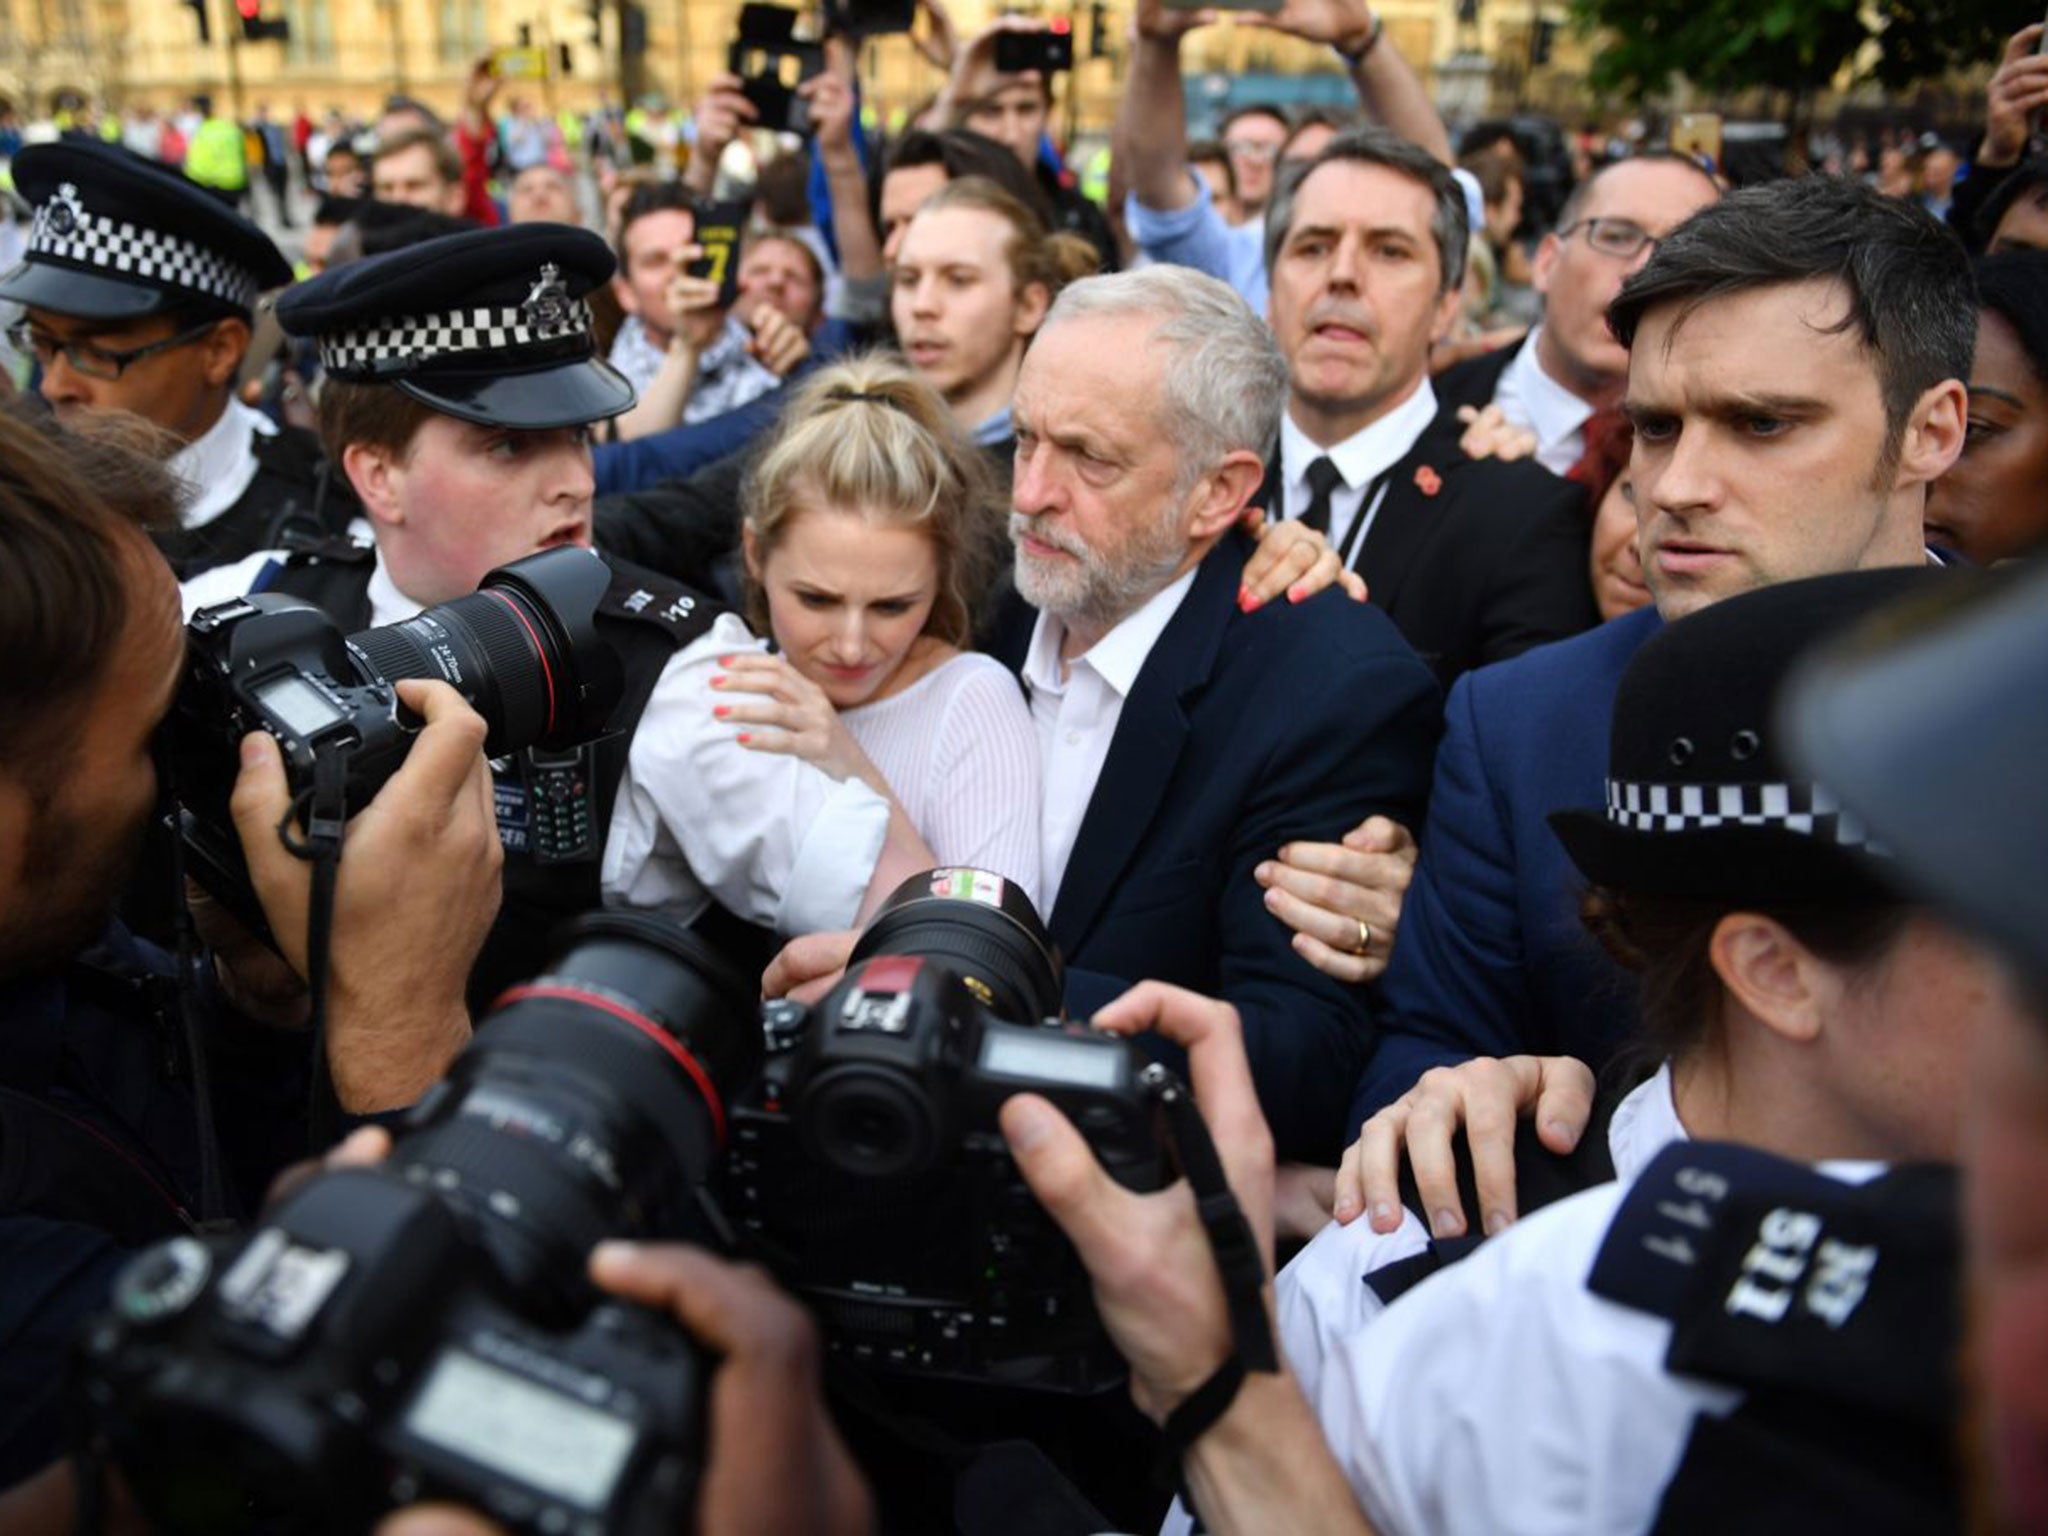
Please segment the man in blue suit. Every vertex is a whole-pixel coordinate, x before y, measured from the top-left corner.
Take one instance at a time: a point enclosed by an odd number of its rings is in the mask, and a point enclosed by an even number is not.
[[[1285,366],[1267,330],[1224,284],[1179,268],[1158,268],[1077,283],[1061,294],[1024,364],[1012,406],[1017,445],[1012,522],[1017,593],[1037,611],[1014,625],[1005,651],[1029,692],[1043,760],[1042,876],[1051,930],[1068,963],[1068,1010],[1083,1018],[1140,979],[1158,978],[1226,999],[1240,1010],[1262,1103],[1284,1156],[1315,1157],[1341,1144],[1349,1085],[1365,1056],[1370,1021],[1361,995],[1295,959],[1286,926],[1268,913],[1251,871],[1292,838],[1332,839],[1367,815],[1414,816],[1423,805],[1440,710],[1434,679],[1382,613],[1333,593],[1246,614],[1238,608],[1239,576],[1251,544],[1233,527],[1261,482],[1285,395]]]
[[[1637,432],[1632,466],[1642,563],[1657,606],[1584,635],[1466,675],[1451,692],[1422,849],[1381,993],[1383,1031],[1353,1110],[1352,1125],[1408,1096],[1368,1137],[1361,1180],[1340,1179],[1339,1219],[1369,1208],[1376,1228],[1393,1227],[1393,1143],[1428,1122],[1428,1145],[1410,1144],[1427,1216],[1440,1237],[1464,1231],[1442,1135],[1462,1116],[1473,1123],[1483,1222],[1489,1230],[1514,1217],[1511,1158],[1499,1134],[1545,1083],[1532,1062],[1506,1073],[1487,1063],[1417,1086],[1427,1071],[1480,1058],[1570,1055],[1601,1068],[1634,1033],[1634,982],[1600,952],[1578,923],[1580,883],[1544,819],[1551,810],[1599,807],[1613,698],[1630,656],[1659,625],[1733,593],[1803,576],[1927,560],[1921,525],[1927,487],[1961,452],[1974,331],[1969,270],[1960,246],[1923,211],[1842,181],[1811,178],[1745,189],[1692,217],[1629,280],[1610,315],[1618,338],[1632,350],[1626,402]],[[1541,1126],[1554,1151],[1570,1141]]]

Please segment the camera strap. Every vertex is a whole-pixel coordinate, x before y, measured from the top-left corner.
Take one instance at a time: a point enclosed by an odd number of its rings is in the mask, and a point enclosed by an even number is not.
[[[1249,1371],[1276,1372],[1280,1366],[1263,1294],[1265,1268],[1253,1230],[1229,1185],[1212,1137],[1187,1086],[1168,1069],[1155,1063],[1145,1069],[1140,1079],[1162,1109],[1168,1139],[1183,1176],[1187,1179],[1223,1284],[1234,1346],[1215,1371],[1164,1418],[1155,1470],[1160,1483],[1186,1491],[1179,1473],[1186,1451],[1229,1410]]]
[[[307,922],[307,983],[309,992],[312,1048],[308,1096],[309,1149],[316,1155],[324,1153],[340,1133],[340,1109],[333,1090],[325,1044],[325,1003],[337,868],[347,815],[346,796],[347,757],[342,753],[330,751],[315,756],[312,787],[298,796],[278,825],[278,835],[289,852],[313,865]],[[306,829],[302,837],[297,828],[301,820]]]

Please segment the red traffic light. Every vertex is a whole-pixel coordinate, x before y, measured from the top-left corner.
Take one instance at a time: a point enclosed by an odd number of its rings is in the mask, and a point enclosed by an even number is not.
[[[237,11],[244,20],[254,20],[260,15],[261,0],[235,0]]]
[[[1069,18],[1062,17],[1052,19],[1049,25],[1051,33],[1063,35],[1070,33],[1072,24]]]

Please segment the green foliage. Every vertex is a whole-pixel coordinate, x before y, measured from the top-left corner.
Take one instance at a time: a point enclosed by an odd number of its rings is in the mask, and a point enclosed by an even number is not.
[[[1759,87],[1804,91],[1827,86],[1842,67],[1857,65],[1865,43],[1877,39],[1881,51],[1868,75],[1894,91],[1969,65],[1995,65],[2010,34],[2041,16],[2040,0],[1571,0],[1573,26],[1602,38],[1591,76],[1594,87],[1638,98],[1665,90],[1673,73],[1682,73],[1705,92],[1719,94]]]

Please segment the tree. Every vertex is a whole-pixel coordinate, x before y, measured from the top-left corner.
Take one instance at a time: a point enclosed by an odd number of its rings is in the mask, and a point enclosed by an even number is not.
[[[1802,94],[1827,86],[1843,67],[1861,68],[1866,44],[1877,44],[1876,58],[1864,73],[1892,91],[1976,64],[1996,64],[2007,37],[2040,16],[2038,0],[1719,0],[1570,0],[1574,27],[1603,34],[1603,46],[1590,72],[1593,86],[1637,98],[1663,92],[1677,73],[1716,96],[1760,86]]]

